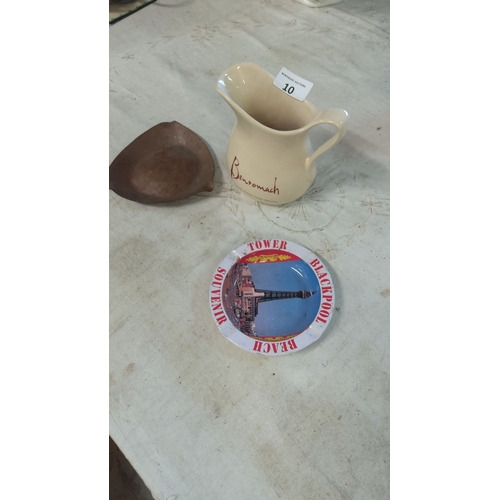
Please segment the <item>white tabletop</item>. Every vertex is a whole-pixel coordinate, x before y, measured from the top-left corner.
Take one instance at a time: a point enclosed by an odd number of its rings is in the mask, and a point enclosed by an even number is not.
[[[216,162],[214,190],[168,206],[141,205],[110,192],[110,433],[156,497],[164,500],[389,499],[389,6],[388,0],[348,0],[323,8],[309,8],[293,0],[242,0],[174,1],[159,0],[110,27],[110,162],[136,137],[159,122],[178,121],[198,134],[209,146]],[[299,200],[281,208],[259,204],[232,184],[225,160],[226,148],[236,117],[214,89],[218,76],[233,64],[252,61],[275,76],[283,66],[314,84],[308,98],[318,109],[342,108],[350,112],[349,130],[339,144],[318,160],[318,175],[310,191]],[[269,358],[242,350],[221,336],[207,303],[211,277],[218,263],[233,249],[258,238],[275,238],[293,241],[315,252],[328,267],[336,289],[336,313],[323,337],[300,352]],[[313,144],[320,145],[333,133],[325,126],[311,131]]]

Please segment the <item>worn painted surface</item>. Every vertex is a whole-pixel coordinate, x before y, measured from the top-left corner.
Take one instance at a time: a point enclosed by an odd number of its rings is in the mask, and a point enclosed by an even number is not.
[[[158,122],[177,120],[202,137],[210,147],[216,163],[215,190],[168,206],[145,206],[110,194],[110,433],[157,499],[200,500],[332,498],[342,500],[389,499],[389,67],[388,2],[347,1],[322,9],[311,9],[290,0],[261,0],[258,7],[244,0],[170,3],[159,1],[110,27],[110,162],[133,139]],[[350,113],[350,130],[338,145],[318,160],[318,177],[307,195],[284,208],[260,205],[233,186],[225,162],[227,143],[235,120],[231,111],[213,89],[221,71],[246,59],[274,73],[284,66],[315,84],[308,98],[317,108],[342,107]],[[270,358],[245,352],[223,338],[212,318],[207,299],[213,269],[230,250],[259,237],[292,240],[314,251],[328,267],[336,288],[335,314],[322,339],[298,353]],[[314,148],[331,136],[330,129],[320,127],[310,134]]]

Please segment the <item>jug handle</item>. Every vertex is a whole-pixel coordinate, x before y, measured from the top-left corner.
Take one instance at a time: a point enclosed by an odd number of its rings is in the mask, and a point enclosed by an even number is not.
[[[306,167],[310,168],[317,159],[320,156],[333,147],[344,135],[346,131],[346,123],[348,118],[348,114],[345,110],[339,109],[328,109],[321,112],[317,118],[306,127],[306,131],[315,126],[322,124],[330,124],[336,127],[337,131],[334,136],[317,149],[313,154],[307,157],[306,162]]]

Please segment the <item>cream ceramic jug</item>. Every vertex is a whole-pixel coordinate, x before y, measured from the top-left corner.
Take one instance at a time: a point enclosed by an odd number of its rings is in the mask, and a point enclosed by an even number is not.
[[[253,63],[242,63],[231,67],[220,76],[215,88],[235,112],[237,120],[229,141],[227,152],[227,165],[234,183],[247,193],[259,201],[267,204],[280,205],[292,202],[304,194],[312,184],[316,175],[316,159],[335,145],[343,136],[346,130],[347,112],[340,109],[318,111],[308,100],[300,101],[289,96],[273,84],[274,77]],[[331,124],[337,128],[335,135],[311,154],[308,132],[311,128],[320,124]]]

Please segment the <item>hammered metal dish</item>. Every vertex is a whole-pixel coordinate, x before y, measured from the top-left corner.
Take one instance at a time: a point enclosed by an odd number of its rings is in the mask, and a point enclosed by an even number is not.
[[[203,141],[193,131],[175,121],[156,125],[138,137],[123,150],[109,166],[109,188],[124,198],[141,203],[167,203],[188,198],[201,192],[213,190],[214,163],[211,153]]]

